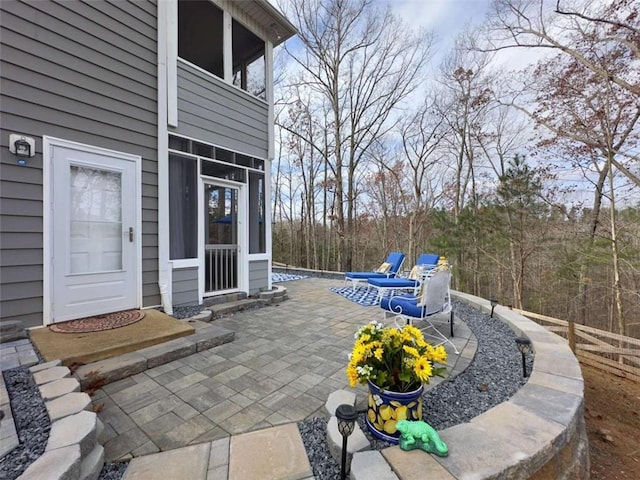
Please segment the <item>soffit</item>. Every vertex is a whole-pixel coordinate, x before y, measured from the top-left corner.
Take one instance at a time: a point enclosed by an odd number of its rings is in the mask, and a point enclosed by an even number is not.
[[[289,20],[272,5],[266,0],[252,0],[250,1],[237,1],[233,2],[235,7],[240,9],[249,17],[257,23],[268,36],[274,47],[282,43],[296,34],[297,30]]]

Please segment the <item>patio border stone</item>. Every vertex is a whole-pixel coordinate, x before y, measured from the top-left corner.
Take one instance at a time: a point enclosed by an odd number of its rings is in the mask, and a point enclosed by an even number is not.
[[[382,454],[400,480],[415,480],[428,477],[466,479],[502,478],[542,480],[549,478],[564,479],[583,478],[588,480],[590,471],[588,444],[584,419],[584,384],[579,363],[565,340],[525,317],[505,307],[496,306],[493,317],[505,323],[518,335],[530,338],[536,356],[528,382],[509,400],[500,404],[466,423],[442,430],[439,434],[449,447],[449,455],[443,458],[425,454],[419,451],[404,452],[397,446],[383,450]],[[451,292],[454,298],[487,313],[492,310],[489,300],[458,292]]]
[[[18,480],[37,480],[45,478],[49,480],[97,480],[104,465],[104,449],[100,442],[100,433],[104,427],[94,412],[90,411],[91,401],[87,393],[71,392],[58,396],[54,400],[44,401],[51,421],[51,429],[45,452],[25,470]],[[32,367],[32,372],[44,379],[57,378],[68,368],[59,366],[58,360]],[[66,377],[41,384],[37,387],[44,400],[48,391],[57,384],[64,385],[64,389],[71,387],[75,388],[76,380]]]

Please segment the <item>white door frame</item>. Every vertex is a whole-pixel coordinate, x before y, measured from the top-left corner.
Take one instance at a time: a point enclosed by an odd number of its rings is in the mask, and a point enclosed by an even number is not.
[[[248,199],[245,197],[248,195],[246,185],[242,183],[230,181],[214,177],[204,176],[201,175],[198,187],[198,201],[199,205],[198,218],[198,245],[199,275],[198,273],[199,299],[205,299],[205,244],[204,240],[205,232],[204,190],[205,184],[209,184],[238,189],[238,203],[237,207],[238,215],[238,222],[237,226],[238,230],[238,286],[236,291],[243,291],[248,292],[248,259],[247,255],[248,249],[248,223],[246,220]]]
[[[117,151],[43,135],[43,324],[47,325],[53,322],[53,284],[52,280],[53,270],[52,262],[53,250],[53,227],[52,223],[53,213],[53,173],[52,156],[54,147],[68,148],[105,156],[109,156],[124,160],[135,162],[135,209],[136,215],[135,228],[137,233],[134,237],[134,247],[136,254],[136,299],[139,309],[142,305],[142,225],[141,172],[142,160],[141,156]]]

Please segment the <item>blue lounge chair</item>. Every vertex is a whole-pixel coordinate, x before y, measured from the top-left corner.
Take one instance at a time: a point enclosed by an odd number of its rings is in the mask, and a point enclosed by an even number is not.
[[[418,321],[424,322],[424,325],[417,326],[422,330],[424,335],[434,338],[439,342],[433,345],[448,343],[452,346],[456,354],[460,353],[452,341],[439,331],[433,323],[435,316],[449,314],[447,319],[450,326],[450,336],[454,337],[454,315],[450,295],[450,289],[451,270],[440,270],[428,275],[421,287],[419,295],[408,295],[394,296],[382,299],[380,304],[381,308],[396,315],[395,321],[397,325],[404,324],[413,324]]]
[[[355,292],[358,282],[362,281],[366,282],[369,278],[391,278],[396,276],[401,267],[405,257],[405,254],[401,252],[391,252],[385,261],[377,271],[363,272],[345,272],[345,286],[349,279],[352,283]]]
[[[427,273],[432,270],[437,266],[440,256],[436,254],[425,253],[420,255],[415,265],[411,271],[408,277],[401,277],[397,276],[392,278],[376,277],[368,279],[368,289],[375,288],[378,290],[378,301],[382,298],[387,291],[408,290],[414,289],[414,293],[416,293]]]

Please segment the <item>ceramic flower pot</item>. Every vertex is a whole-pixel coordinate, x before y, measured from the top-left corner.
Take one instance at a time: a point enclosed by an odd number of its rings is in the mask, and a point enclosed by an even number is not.
[[[369,431],[377,438],[397,445],[400,433],[396,428],[396,423],[401,420],[422,420],[422,395],[424,388],[422,385],[416,390],[409,392],[395,392],[382,390],[377,386],[369,381],[368,409],[366,419],[366,423]]]

